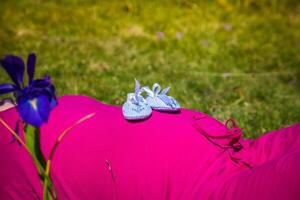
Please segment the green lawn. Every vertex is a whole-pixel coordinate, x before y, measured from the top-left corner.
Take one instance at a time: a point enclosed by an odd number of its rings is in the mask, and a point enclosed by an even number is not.
[[[260,0],[236,1],[232,0],[202,1],[122,1],[113,0],[109,1],[63,1],[21,0],[10,1],[4,0],[0,4],[0,56],[7,54],[16,54],[25,58],[29,52],[36,52],[38,56],[38,77],[47,74],[51,76],[56,86],[58,95],[71,94],[88,95],[107,103],[120,105],[126,100],[126,93],[134,91],[134,78],[139,79],[142,85],[150,85],[158,81],[163,87],[172,86],[169,94],[177,98],[183,107],[205,112],[222,121],[232,115],[248,137],[255,137],[265,132],[295,123],[300,119],[300,2],[286,0],[280,1]],[[8,78],[1,69],[0,83],[8,81]]]

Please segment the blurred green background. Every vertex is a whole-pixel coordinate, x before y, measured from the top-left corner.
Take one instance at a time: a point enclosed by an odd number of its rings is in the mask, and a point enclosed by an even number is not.
[[[106,103],[121,105],[126,99],[126,93],[134,91],[134,78],[139,79],[142,85],[151,85],[156,81],[164,87],[171,86],[170,94],[180,101],[181,106],[207,113],[222,121],[232,115],[247,137],[256,137],[262,133],[298,122],[300,117],[300,2],[289,0],[238,0],[194,1],[190,0],[158,1],[94,1],[90,0],[80,1],[70,0],[66,1],[18,0],[12,1],[0,0],[0,56],[11,54],[21,55],[25,60],[29,52],[37,52],[37,77],[46,74],[51,76],[56,86],[58,95],[73,94],[88,95]],[[0,83],[10,81],[2,69],[1,70]]]

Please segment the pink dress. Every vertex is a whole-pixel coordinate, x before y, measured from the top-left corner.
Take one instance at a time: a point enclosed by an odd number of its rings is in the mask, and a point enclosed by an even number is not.
[[[59,199],[90,199],[114,199],[129,200],[136,199],[153,200],[176,199],[181,200],[208,199],[215,200],[224,199],[237,200],[246,199],[265,200],[300,199],[300,123],[295,125],[265,134],[257,139],[242,139],[240,130],[237,125],[230,129],[213,118],[203,113],[184,109],[178,114],[167,114],[154,111],[150,119],[134,123],[124,120],[120,106],[107,105],[88,97],[80,96],[64,96],[59,99],[59,104],[52,112],[48,123],[42,127],[41,136],[43,153],[47,159],[51,148],[62,131],[87,114],[96,113],[93,117],[72,129],[64,139],[58,148],[54,156],[50,173],[57,191]],[[8,131],[0,123],[0,199],[20,199],[25,200],[42,198],[42,188],[32,161],[24,148],[14,141]],[[14,129],[18,118],[17,111],[13,108],[0,113],[0,117]]]

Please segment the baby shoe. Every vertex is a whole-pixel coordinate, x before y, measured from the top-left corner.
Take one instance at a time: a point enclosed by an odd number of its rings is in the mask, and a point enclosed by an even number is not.
[[[159,84],[155,83],[152,88],[152,90],[147,86],[142,88],[141,90],[146,92],[147,93],[146,100],[151,108],[155,110],[161,111],[174,112],[180,111],[180,106],[178,102],[172,97],[167,95],[166,94],[170,88],[171,87],[165,88],[165,89],[161,91],[161,87]]]
[[[149,106],[147,102],[141,94],[144,91],[140,90],[140,85],[138,81],[136,79],[135,81],[135,93],[128,93],[127,96],[127,101],[123,104],[122,109],[124,118],[128,120],[142,120],[147,118],[151,115],[152,111],[151,107]]]

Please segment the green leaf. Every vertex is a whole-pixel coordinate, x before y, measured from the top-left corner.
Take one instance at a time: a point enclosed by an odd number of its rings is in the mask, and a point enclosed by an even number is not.
[[[31,155],[32,156],[40,174],[40,176],[44,177],[44,172],[46,165],[46,163],[43,155],[41,151],[40,144],[40,132],[39,128],[34,127],[27,124],[24,129],[26,143],[30,151]]]
[[[48,173],[47,175],[46,172],[46,162],[41,150],[40,145],[40,129],[27,124],[26,124],[24,128],[24,129],[26,144],[28,147],[31,155],[34,161],[39,173],[40,178],[44,186],[43,199],[48,200],[49,200],[53,199],[51,194],[52,188],[52,183]]]

